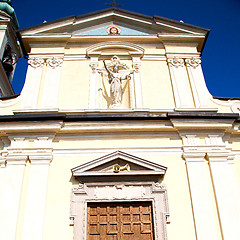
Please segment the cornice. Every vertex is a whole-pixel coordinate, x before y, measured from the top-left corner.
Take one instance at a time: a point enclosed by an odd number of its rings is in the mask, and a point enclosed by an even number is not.
[[[147,111],[138,111],[134,112],[130,111],[118,112],[114,111],[108,112],[98,112],[90,111],[88,112],[78,113],[75,114],[59,112],[53,113],[20,113],[13,115],[0,115],[0,122],[37,121],[42,121],[61,120],[66,122],[85,121],[92,121],[127,120],[172,120],[174,119],[179,120],[185,119],[186,120],[190,119],[195,120],[193,119],[206,120],[206,119],[213,120],[225,120],[229,119],[230,120],[235,121],[239,119],[239,114],[233,113],[227,113],[205,112],[161,112],[153,111],[155,112]]]
[[[202,119],[238,119],[239,115],[240,114],[232,113],[224,113],[206,112],[185,112],[181,111],[183,112],[171,112],[167,113],[168,117],[171,118],[175,118],[175,119],[179,118],[186,119],[186,118],[191,119],[197,119],[195,118]]]
[[[82,41],[80,40],[89,41],[94,41],[94,39],[105,40],[107,41],[112,40],[119,40],[130,39],[157,40],[163,40],[165,41],[170,40],[174,40],[178,42],[181,41],[187,41],[185,40],[192,41],[197,41],[205,39],[205,36],[200,34],[199,35],[195,35],[187,33],[186,34],[180,33],[162,33],[147,35],[130,35],[132,36],[124,35],[117,36],[101,35],[92,36],[90,35],[85,35],[87,36],[81,35],[62,34],[56,33],[58,34],[50,33],[44,33],[40,34],[26,34],[21,36],[23,40],[26,40],[39,41],[40,38],[42,42],[43,41],[49,40],[47,41],[65,40],[72,41],[72,42],[77,40]]]
[[[27,120],[29,121],[26,121],[0,122],[0,130],[1,134],[5,133],[6,131],[9,135],[9,133],[19,133],[24,132],[25,134],[28,132],[33,133],[40,132],[49,133],[53,133],[57,132],[61,129],[62,125],[62,122],[60,121],[50,121],[52,120],[46,121],[33,121]]]

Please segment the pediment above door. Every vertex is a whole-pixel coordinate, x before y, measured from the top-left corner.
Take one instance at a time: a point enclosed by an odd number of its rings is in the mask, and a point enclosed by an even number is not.
[[[106,177],[118,178],[123,177],[135,177],[133,178],[142,177],[159,177],[164,175],[167,169],[166,167],[144,159],[138,157],[121,151],[116,151],[114,152],[96,159],[86,163],[78,166],[72,169],[72,173],[74,177],[81,178],[91,178],[93,177],[99,179]]]

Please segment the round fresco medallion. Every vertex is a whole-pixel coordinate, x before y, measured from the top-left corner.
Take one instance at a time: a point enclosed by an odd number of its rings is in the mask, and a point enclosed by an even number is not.
[[[109,26],[106,30],[109,36],[110,35],[120,35],[121,31],[121,28],[116,26]]]

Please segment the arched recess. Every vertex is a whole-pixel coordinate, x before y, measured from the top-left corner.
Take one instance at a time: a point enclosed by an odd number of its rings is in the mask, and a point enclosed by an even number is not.
[[[130,54],[138,55],[141,57],[143,56],[144,52],[144,48],[141,47],[135,44],[126,42],[118,42],[112,41],[114,42],[104,42],[95,44],[87,48],[86,51],[87,56],[91,57],[91,55],[98,53],[101,55],[101,51],[108,48],[113,48],[117,49],[119,48],[126,49],[128,50]]]
[[[167,192],[166,187],[163,181],[167,168],[163,166],[121,151],[117,151],[102,157],[78,166],[72,169],[72,176],[80,183],[73,186],[71,196],[71,225],[74,226],[74,240],[97,239],[120,239],[130,235],[134,239],[140,236],[133,225],[138,225],[141,230],[141,235],[139,239],[144,239],[167,240],[166,225],[169,221],[169,216]],[[109,231],[101,231],[101,227],[106,229]],[[133,213],[131,208],[137,209]],[[125,218],[121,217],[125,214]]]
[[[106,86],[102,86],[101,82],[103,77],[100,75],[103,73],[103,69],[101,61],[104,60],[108,60],[115,55],[121,59],[127,59],[131,61],[131,66],[130,66],[133,70],[131,81],[129,81],[129,92],[127,97],[129,98],[129,106],[127,107],[132,109],[136,108],[140,109],[143,108],[142,86],[141,82],[140,65],[140,61],[144,54],[144,48],[132,43],[124,42],[117,42],[103,42],[95,44],[91,46],[86,49],[86,54],[90,59],[90,65],[91,71],[90,76],[89,105],[89,109],[101,109],[103,105],[102,102],[106,100],[107,98],[104,100],[104,96],[103,92]]]

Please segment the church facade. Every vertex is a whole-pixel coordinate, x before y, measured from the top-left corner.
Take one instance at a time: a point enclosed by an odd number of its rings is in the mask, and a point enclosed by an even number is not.
[[[152,17],[116,8],[110,8],[88,14],[63,18],[17,31],[16,22],[4,11],[0,11],[0,58],[0,87],[2,97],[0,101],[1,166],[0,171],[0,234],[2,240],[101,240],[141,239],[146,240],[235,240],[239,239],[240,205],[240,101],[215,99],[207,89],[201,66],[201,56],[209,30],[157,16]],[[13,62],[24,55],[28,57],[28,68],[24,87],[20,95],[9,97],[14,94],[11,85],[11,81],[15,66]]]

